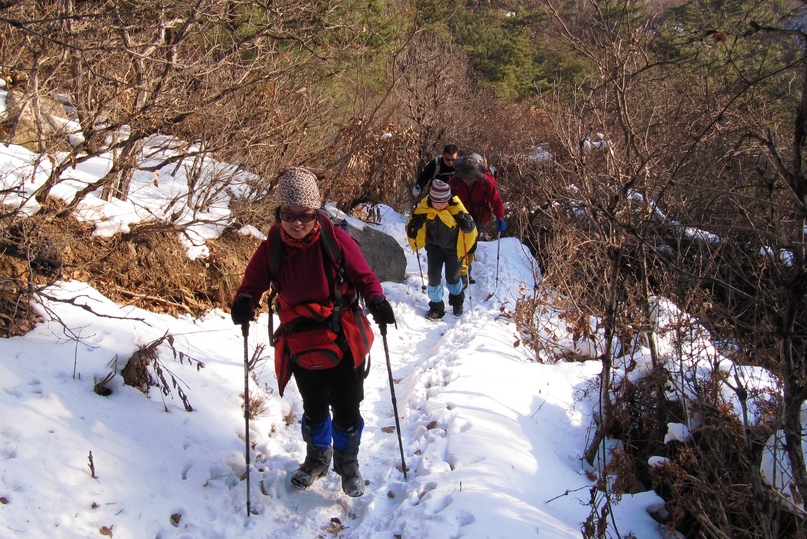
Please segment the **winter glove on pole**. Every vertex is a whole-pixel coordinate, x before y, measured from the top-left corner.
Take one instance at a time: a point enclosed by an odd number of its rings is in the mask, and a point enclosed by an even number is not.
[[[459,225],[461,229],[464,233],[470,233],[475,229],[475,224],[473,220],[469,214],[461,213],[456,215],[456,220]]]
[[[498,233],[504,232],[506,228],[506,224],[503,218],[497,218],[496,221],[496,229]]]
[[[255,307],[252,296],[248,294],[240,294],[231,307],[231,317],[235,325],[244,325],[255,319]]]
[[[379,295],[372,299],[369,308],[370,312],[374,320],[379,326],[383,327],[388,324],[392,324],[397,326],[395,317],[391,306],[387,299]]]
[[[412,193],[415,198],[419,198],[422,189],[419,185],[415,185],[412,190]]]
[[[418,233],[420,229],[423,225],[425,221],[425,216],[423,218],[419,215],[412,218],[407,229],[407,236],[413,239],[417,238]]]

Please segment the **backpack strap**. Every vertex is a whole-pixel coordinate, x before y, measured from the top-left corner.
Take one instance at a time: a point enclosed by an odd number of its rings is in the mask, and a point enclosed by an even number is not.
[[[432,179],[433,181],[440,173],[440,171],[442,167],[442,161],[441,156],[437,156],[435,159],[435,171],[433,176]]]
[[[322,210],[318,210],[317,215],[321,230],[320,241],[324,252],[336,273],[335,279],[331,283],[331,295],[334,306],[332,318],[332,331],[339,334],[340,324],[340,318],[342,307],[342,299],[343,285],[345,281],[344,273],[344,256],[336,240],[335,235],[334,226],[330,219]]]
[[[282,248],[282,241],[280,238],[280,227],[271,227],[267,238],[270,250],[268,271],[270,284],[269,293],[267,298],[269,317],[268,326],[270,347],[275,345],[273,311],[274,313],[274,301],[279,291],[278,270],[283,257]]]

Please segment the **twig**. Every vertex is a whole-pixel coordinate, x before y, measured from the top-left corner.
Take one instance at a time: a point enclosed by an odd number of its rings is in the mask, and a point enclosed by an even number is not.
[[[96,316],[104,318],[141,322],[146,320],[142,318],[133,318],[126,316],[116,316],[99,313],[93,310],[89,305],[78,303],[77,300],[81,297],[88,297],[84,295],[66,299],[62,299],[46,293],[41,290],[36,290],[35,294],[52,302],[57,303],[65,303],[82,309]],[[54,316],[61,324],[67,326],[55,315],[54,311],[46,306],[45,302],[40,300],[39,303],[47,310],[50,315]]]
[[[130,297],[135,299],[155,302],[171,306],[182,309],[189,314],[193,314],[193,311],[188,306],[161,298],[153,296],[135,293],[116,286],[116,291],[122,295]]]
[[[543,503],[547,504],[558,499],[562,497],[567,496],[571,493],[575,492],[589,488],[589,486],[585,485],[587,486],[582,486],[576,489],[567,489],[564,493],[549,499]]]
[[[95,479],[99,479],[98,478],[96,474],[94,463],[92,452],[90,450],[88,458],[89,462],[89,467],[91,471],[91,477]]]

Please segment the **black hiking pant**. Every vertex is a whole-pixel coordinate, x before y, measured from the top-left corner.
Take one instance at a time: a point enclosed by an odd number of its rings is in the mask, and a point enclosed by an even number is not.
[[[309,370],[293,364],[292,371],[299,391],[302,397],[304,412],[311,424],[325,423],[331,411],[333,424],[343,430],[357,428],[361,423],[360,404],[364,397],[364,362],[358,367],[354,368],[352,356],[348,351],[338,365],[329,369]]]
[[[443,267],[445,266],[445,271],[446,283],[450,285],[455,285],[459,282],[462,263],[457,257],[456,248],[451,248],[450,250],[438,249],[431,250],[427,249],[427,262],[428,284],[433,287],[439,285],[442,280]]]

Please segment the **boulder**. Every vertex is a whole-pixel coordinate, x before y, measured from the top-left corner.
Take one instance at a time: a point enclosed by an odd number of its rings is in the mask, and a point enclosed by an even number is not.
[[[358,243],[362,252],[370,267],[382,282],[387,281],[399,283],[403,283],[405,278],[406,258],[403,249],[393,237],[377,230],[359,220],[347,216],[330,205],[326,210],[336,225],[347,227],[347,231]]]

